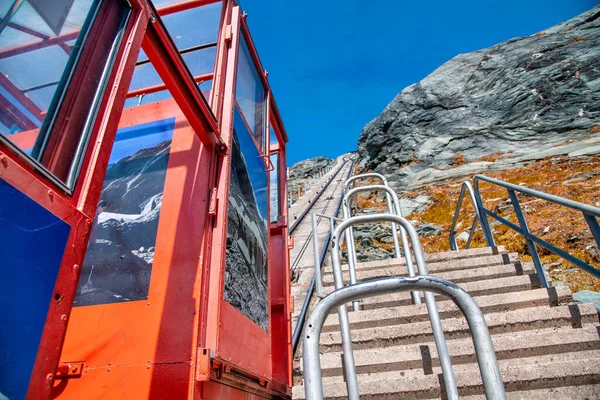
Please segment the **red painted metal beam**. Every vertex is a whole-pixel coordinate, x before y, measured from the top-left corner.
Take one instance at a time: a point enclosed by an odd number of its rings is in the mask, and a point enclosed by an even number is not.
[[[41,122],[44,120],[45,112],[40,109],[34,102],[23,94],[9,79],[4,76],[4,74],[0,74],[0,85],[12,96],[18,101]]]
[[[31,29],[12,22],[7,25],[12,28],[28,34],[39,38],[44,40],[49,38],[50,37],[46,35]]]
[[[2,59],[14,56],[28,52],[67,42],[76,39],[81,31],[75,31],[63,35],[52,37],[46,39],[40,40],[23,45],[18,46],[0,51],[0,59]]]
[[[10,128],[13,122],[23,131],[33,130],[39,127],[33,122],[4,96],[0,93],[0,119],[4,125]]]

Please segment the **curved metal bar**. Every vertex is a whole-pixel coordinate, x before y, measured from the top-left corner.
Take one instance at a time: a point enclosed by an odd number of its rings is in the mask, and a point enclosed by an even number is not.
[[[434,292],[449,297],[459,308],[466,318],[471,331],[477,359],[483,383],[486,396],[488,400],[502,400],[506,399],[504,386],[496,358],[488,328],[483,315],[476,303],[467,292],[458,286],[446,280],[431,276],[422,276],[414,278],[405,278],[401,277],[385,278],[364,282],[337,290],[329,295],[318,304],[308,318],[308,326],[303,337],[303,368],[306,400],[323,400],[323,390],[319,349],[320,334],[326,318],[333,309],[344,305],[356,299],[412,290],[422,290],[430,294]],[[353,367],[351,374],[356,376],[356,372]]]
[[[345,230],[354,225],[366,223],[381,222],[395,222],[405,229],[410,239],[419,275],[424,276],[428,275],[423,251],[416,230],[405,218],[392,214],[374,214],[352,217],[341,222],[333,233],[331,255],[336,291],[344,286],[340,258],[340,239]],[[425,291],[424,295],[435,342],[439,357],[447,393],[449,399],[458,399],[458,392],[453,370],[438,311],[433,294]],[[357,378],[351,374],[354,369],[354,359],[352,351],[350,330],[346,305],[338,307],[339,318],[347,385],[350,396],[358,392],[358,388],[353,387]],[[350,196],[357,193],[356,188],[345,195],[345,200]],[[349,397],[352,399],[357,397]]]
[[[475,195],[481,218],[481,224],[488,245],[493,247],[495,243],[488,219],[488,215],[524,236],[538,276],[541,286],[545,288],[549,286],[536,248],[536,244],[559,256],[595,277],[600,279],[600,270],[531,233],[529,229],[520,205],[516,192],[521,193],[575,210],[581,212],[597,245],[600,247],[600,227],[597,219],[600,215],[600,208],[524,187],[477,174],[474,178]],[[513,207],[518,221],[518,225],[512,223],[484,207],[479,187],[479,181],[484,181],[507,189]]]
[[[344,185],[344,192],[346,192],[350,186],[350,184],[356,181],[361,179],[372,178],[376,178],[380,180],[384,186],[388,186],[388,182],[386,178],[382,175],[377,173],[364,173],[366,174],[361,174],[351,177],[347,180],[346,181]]]
[[[344,218],[351,218],[350,205],[350,199],[355,195],[361,192],[370,191],[385,191],[389,214],[397,214],[402,217],[402,214],[398,197],[394,190],[387,186],[383,185],[371,185],[369,186],[363,186],[352,189],[345,194],[343,201]],[[416,276],[409,245],[404,227],[400,226],[400,234],[404,251],[404,257],[406,261],[408,276],[412,277]],[[346,233],[347,248],[352,248],[353,255],[355,256],[354,239],[352,232],[352,227]],[[354,258],[353,263],[348,263],[350,274],[350,278],[351,284],[356,283],[356,261]],[[401,254],[397,240],[396,228],[396,224],[392,223],[396,257],[401,258]],[[419,292],[412,292],[411,296],[413,304],[421,304]],[[350,249],[348,257],[350,261]]]
[[[357,260],[354,236],[352,226],[346,232],[346,240],[348,252],[348,262],[350,273],[351,283],[356,283],[355,274]],[[343,193],[347,193],[349,186],[358,180],[368,178],[375,178],[380,180],[384,186],[388,186],[387,180],[383,175],[376,173],[368,173],[358,175],[348,178],[344,184],[344,189]],[[397,229],[395,224],[392,224],[392,235],[396,258],[401,258],[401,254],[398,241]],[[351,212],[349,204],[344,207],[344,218],[348,218],[351,216]],[[389,193],[386,192],[386,199],[388,206],[388,211],[392,214],[391,205],[391,199]],[[418,294],[412,294],[413,304],[420,304],[420,299]],[[358,301],[353,304],[353,308],[356,312],[360,309]]]
[[[455,235],[456,229],[456,224],[457,224],[465,192],[465,188],[468,192],[470,198],[475,210],[475,217],[470,229],[469,237],[466,243],[465,249],[469,249],[477,224],[481,219],[474,192],[470,182],[466,181],[462,183],[459,197],[455,211],[453,221],[450,229],[449,236],[449,242],[451,250],[458,251],[458,246]]]

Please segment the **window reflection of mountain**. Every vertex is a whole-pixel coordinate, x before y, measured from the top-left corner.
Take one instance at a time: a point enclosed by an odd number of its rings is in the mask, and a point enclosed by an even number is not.
[[[267,241],[268,236],[265,219],[260,215],[255,189],[250,180],[248,166],[242,154],[236,135],[234,135],[230,173],[231,178],[230,185],[226,256],[225,291],[224,296],[227,301],[264,329],[268,331],[268,295],[267,290],[268,268]]]
[[[105,202],[104,210],[97,220],[96,233],[97,240],[90,241],[83,266],[75,305],[87,305],[146,299],[147,297],[154,256],[154,250],[163,195],[171,141],[167,140],[153,147],[140,149],[133,154],[122,158],[108,169],[100,198]]]

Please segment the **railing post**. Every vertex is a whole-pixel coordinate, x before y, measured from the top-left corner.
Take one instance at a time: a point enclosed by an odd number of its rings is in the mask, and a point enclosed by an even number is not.
[[[522,230],[530,253],[542,288],[548,288],[548,284],[539,256],[535,244],[529,237],[531,235],[527,224],[521,209],[519,201],[517,196],[513,189],[507,189],[520,226]]]
[[[598,247],[599,249],[600,247],[600,226],[595,216],[587,214],[588,213],[583,213],[585,219],[595,240]]]
[[[313,240],[314,264],[314,273],[316,286],[315,288],[317,297],[321,298],[323,295],[322,282],[321,271],[321,267],[319,249],[318,228],[317,217],[316,212],[312,212],[311,215],[312,222]]]
[[[475,191],[476,207],[478,208],[480,216],[481,216],[480,220],[487,246],[492,247],[496,245],[489,223],[488,217],[482,201],[477,178],[476,176],[474,180],[475,187]]]

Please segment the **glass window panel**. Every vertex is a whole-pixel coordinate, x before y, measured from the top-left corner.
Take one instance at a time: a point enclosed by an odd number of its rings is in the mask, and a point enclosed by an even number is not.
[[[216,54],[216,47],[188,53],[182,56],[193,76],[197,76],[213,73]],[[130,91],[141,89],[159,85],[163,83],[158,73],[151,63],[147,63],[136,66],[129,88]],[[140,100],[139,96],[132,98],[126,99],[126,108],[137,106],[167,99],[173,96],[166,90],[145,94]],[[199,87],[205,99],[209,99],[210,91],[212,87],[212,80],[200,82]],[[141,52],[137,60],[146,60],[146,55]]]
[[[267,188],[269,176],[264,164],[237,106],[234,110],[234,124],[231,154],[231,171],[226,254],[226,265],[224,299],[240,311],[264,330],[268,331],[268,236],[267,226],[268,210],[268,195]]]
[[[194,76],[202,75],[214,72],[214,66],[216,58],[216,47],[212,47],[204,49],[187,53],[182,56],[183,59],[191,73]]]
[[[18,46],[24,43],[29,43],[40,39],[36,37],[26,33],[10,27],[10,25],[3,30],[1,38],[2,42],[2,48],[10,48]]]
[[[32,51],[6,58],[0,60],[0,72],[21,90],[51,82],[58,82],[67,66],[69,56],[59,46],[51,46],[37,50]]]
[[[170,34],[179,50],[187,49],[194,46],[216,42],[218,39],[221,11],[222,5],[220,1],[212,4],[168,15],[162,18]]]
[[[270,124],[270,144],[278,144],[278,141],[277,136],[273,128],[273,124]]]
[[[55,85],[51,85],[47,87],[44,87],[40,89],[32,91],[26,93],[26,97],[30,99],[34,102],[36,106],[43,110],[48,110],[48,109],[56,91],[57,84]]]
[[[115,17],[103,20],[101,27],[102,42],[86,53],[93,57],[93,62],[76,65],[76,61],[85,47],[83,42],[74,47],[70,55],[57,44],[49,46],[39,38],[7,28],[0,35],[0,115],[0,135],[8,139],[12,144],[44,166],[60,180],[71,186],[77,173],[80,152],[84,149],[85,137],[88,131],[86,114],[94,111],[96,98],[99,94],[105,65],[110,61],[112,52],[116,47],[123,23],[131,9],[125,1],[110,3],[93,0],[58,0],[54,2],[37,0],[23,3],[10,21],[52,38],[57,37],[53,29],[60,30],[61,35],[70,32],[69,43],[80,42],[93,23],[93,17],[99,9],[109,11]],[[73,104],[78,104],[78,115],[67,128],[61,125],[66,120],[62,117],[73,112]],[[77,85],[77,90],[68,90],[70,84]],[[24,46],[18,52],[12,50]]]
[[[270,171],[270,222],[273,223],[277,222],[277,219],[280,214],[279,199],[279,175],[278,154],[273,152],[270,156],[272,165],[276,168],[272,171]]]
[[[162,84],[163,83],[158,73],[154,67],[151,63],[148,63],[136,66],[129,88],[129,91],[145,88]]]
[[[25,27],[36,31],[44,35],[51,37],[56,35],[52,30],[29,3],[26,0],[21,6],[18,11],[11,20],[12,22]],[[88,3],[88,12],[90,8]]]
[[[157,232],[172,137],[175,126],[175,117],[119,129],[112,150],[87,249],[74,305],[80,306],[122,302],[147,299],[153,263]]]
[[[236,84],[236,100],[247,123],[259,146],[262,153],[265,153],[266,107],[266,92],[259,74],[254,63],[248,46],[243,34],[240,39],[238,66]]]

